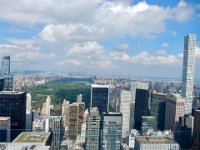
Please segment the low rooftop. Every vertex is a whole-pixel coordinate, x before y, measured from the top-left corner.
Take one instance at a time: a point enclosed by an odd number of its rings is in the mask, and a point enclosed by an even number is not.
[[[176,143],[176,142],[166,137],[158,137],[144,136],[139,136],[135,138],[137,139],[139,143],[144,144],[163,144],[172,143]]]
[[[15,143],[45,143],[49,137],[50,135],[50,133],[42,132],[23,132],[12,142]]]

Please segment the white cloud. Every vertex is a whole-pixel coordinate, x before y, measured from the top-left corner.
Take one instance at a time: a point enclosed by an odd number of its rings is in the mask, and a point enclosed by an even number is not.
[[[183,22],[189,20],[190,20],[194,13],[194,6],[188,4],[184,1],[182,0],[178,3],[177,7],[176,7],[171,10],[172,16],[173,18],[179,22]]]
[[[103,46],[95,42],[85,42],[83,43],[76,43],[74,44],[70,47],[66,49],[66,55],[64,60],[58,63],[58,65],[62,65],[70,64],[76,66],[81,66],[85,68],[96,68],[94,69],[101,68],[111,68],[112,66],[112,62],[105,50]]]
[[[55,54],[53,53],[42,53],[39,49],[39,48],[31,46],[31,45],[22,46],[16,45],[11,45],[3,44],[5,45],[0,45],[0,57],[6,56],[7,55],[11,56],[12,60],[15,61],[31,61],[35,62],[33,61],[43,60],[55,57]]]
[[[193,6],[181,1],[179,2],[177,6],[173,8],[167,7],[161,7],[157,5],[151,5],[144,1],[133,5],[120,1],[99,1],[95,0],[90,6],[83,5],[81,9],[77,9],[80,7],[77,2],[75,6],[71,4],[70,13],[63,12],[62,17],[64,13],[65,14],[70,14],[69,16],[73,15],[75,19],[69,18],[63,19],[59,19],[61,14],[56,14],[59,16],[52,16],[46,12],[47,17],[52,18],[47,22],[46,20],[45,23],[48,23],[39,34],[39,37],[43,40],[50,42],[74,42],[92,41],[102,39],[113,39],[122,37],[124,35],[129,35],[133,37],[137,36],[146,37],[153,37],[157,34],[165,31],[165,27],[166,21],[171,20],[175,20],[179,22],[187,21],[192,17],[194,9]],[[88,15],[87,18],[89,19],[82,19],[83,15]],[[81,14],[80,14],[84,7],[87,11]],[[63,5],[66,9],[70,6]],[[88,7],[91,7],[90,12],[88,12]],[[171,34],[176,35],[176,34],[173,30]],[[51,21],[56,17],[57,21]],[[74,13],[78,15],[75,18]],[[90,15],[86,14],[89,13]]]
[[[86,41],[88,41],[100,38],[100,37],[104,32],[103,28],[101,29],[99,29],[93,26],[87,26],[83,24],[75,24],[63,25],[65,24],[59,25],[61,24],[56,25],[50,24],[52,25],[47,25],[39,34],[39,38],[45,41],[50,42],[58,42],[69,41],[73,41],[77,42],[85,40]]]
[[[125,44],[119,44],[115,46],[114,49],[114,50],[119,51],[123,51],[121,52],[126,51],[130,50],[130,49],[129,45]]]
[[[182,56],[180,54],[176,55],[173,55],[169,54],[165,51],[159,51],[153,54],[150,53],[146,51],[143,51],[135,55],[129,55],[125,53],[111,53],[112,58],[117,61],[123,61],[131,63],[141,64],[150,65],[165,65],[180,64],[181,62]]]
[[[164,48],[168,48],[169,46],[169,44],[165,42],[163,43],[162,44],[163,49]]]

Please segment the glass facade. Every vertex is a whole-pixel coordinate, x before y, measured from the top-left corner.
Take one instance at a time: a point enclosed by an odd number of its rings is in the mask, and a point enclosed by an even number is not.
[[[103,123],[102,140],[102,150],[120,150],[120,145],[122,134],[122,115],[121,113],[117,113],[113,112],[114,113],[109,112],[111,113],[104,113],[103,116]]]
[[[21,131],[25,130],[26,118],[26,93],[24,92],[0,92],[0,116],[9,117],[11,117],[11,140],[13,140]]]
[[[4,76],[10,75],[10,56],[5,56],[4,58],[3,56],[1,69],[1,74]]]
[[[165,115],[166,99],[166,94],[156,93],[152,93],[151,96],[150,111],[150,115],[155,117],[156,129],[159,130],[164,130],[165,119]]]
[[[103,112],[108,112],[109,106],[108,107],[109,103],[109,86],[105,85],[92,85],[91,90],[91,107],[98,107],[100,115],[101,114],[103,114]]]
[[[196,36],[192,34],[190,34],[184,37],[184,49],[183,64],[182,81],[182,95],[185,99],[185,114],[190,114],[192,113],[192,109],[193,93],[193,84],[194,76],[195,58],[195,54],[196,40]]]

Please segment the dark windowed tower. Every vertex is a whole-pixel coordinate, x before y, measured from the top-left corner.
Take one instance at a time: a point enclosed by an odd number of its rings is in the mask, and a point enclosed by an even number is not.
[[[158,93],[152,93],[151,96],[150,111],[150,115],[155,117],[155,122],[157,131],[158,130],[164,130],[165,119],[165,115],[166,99],[166,94]]]
[[[3,57],[2,61],[2,65],[1,72],[3,76],[7,76],[10,75],[10,56],[6,56],[4,57]]]
[[[26,125],[26,94],[25,92],[7,91],[3,91],[1,92],[0,93],[0,116],[5,117],[11,117],[11,140],[13,140],[20,132],[25,130]]]
[[[135,116],[134,114],[135,120],[135,128],[140,130],[141,129],[142,117],[143,116],[148,116],[149,114],[149,90],[140,89],[136,89],[135,107]]]
[[[99,112],[102,116],[103,112],[108,112],[109,106],[109,86],[107,85],[95,85],[93,84],[91,88],[91,108],[94,107],[98,107],[99,111]]]

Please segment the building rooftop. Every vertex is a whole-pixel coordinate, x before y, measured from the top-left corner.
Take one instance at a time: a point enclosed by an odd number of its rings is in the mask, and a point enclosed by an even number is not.
[[[92,88],[109,88],[109,85],[104,85],[92,84]]]
[[[16,91],[1,91],[0,94],[13,94],[17,95],[18,94],[22,94],[26,92]]]
[[[12,142],[15,143],[41,143],[41,144],[46,142],[50,135],[50,132],[23,132]]]
[[[142,144],[163,144],[172,143],[176,143],[176,142],[166,137],[159,137],[145,136],[139,136],[135,138],[137,139],[137,141]]]
[[[0,120],[10,120],[10,117],[0,117]]]

